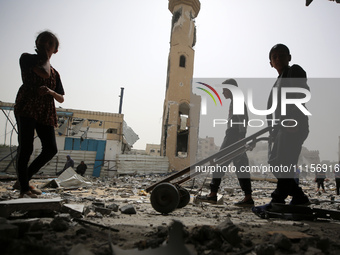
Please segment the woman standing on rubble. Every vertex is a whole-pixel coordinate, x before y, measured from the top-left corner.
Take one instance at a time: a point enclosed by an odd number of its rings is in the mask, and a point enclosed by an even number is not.
[[[23,84],[18,91],[15,102],[14,111],[18,127],[18,140],[19,144],[17,158],[17,172],[18,180],[13,188],[20,189],[20,197],[27,197],[36,198],[41,192],[41,191],[29,185],[29,181],[35,173],[49,161],[50,161],[57,152],[57,148],[54,129],[57,125],[57,118],[54,100],[56,100],[61,104],[64,100],[64,91],[59,74],[50,64],[50,59],[53,54],[58,53],[59,41],[55,35],[47,30],[38,35],[35,42],[36,46],[36,54],[23,53],[20,58],[20,65]],[[39,156],[28,166],[29,159],[33,151],[34,131],[36,131],[37,135],[41,141],[42,146],[42,150]]]

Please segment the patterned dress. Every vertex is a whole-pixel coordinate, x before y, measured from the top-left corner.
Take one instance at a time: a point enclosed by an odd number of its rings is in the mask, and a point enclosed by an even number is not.
[[[51,65],[51,74],[49,78],[43,78],[37,75],[32,69],[40,62],[39,55],[25,53],[20,56],[20,65],[23,84],[18,91],[14,108],[14,112],[16,116],[27,117],[35,119],[40,124],[57,127],[57,118],[55,105],[53,96],[49,95],[39,95],[38,91],[41,86],[46,86],[52,90],[59,94],[64,95],[64,91],[59,74]]]

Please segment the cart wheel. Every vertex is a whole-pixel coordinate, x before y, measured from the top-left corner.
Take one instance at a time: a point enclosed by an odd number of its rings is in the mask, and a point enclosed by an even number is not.
[[[175,210],[178,206],[180,199],[180,197],[179,192],[175,186],[169,183],[160,183],[153,189],[150,198],[151,204],[153,208],[157,211],[161,213],[169,213]]]
[[[180,196],[180,200],[178,205],[177,208],[182,208],[186,206],[190,201],[190,195],[189,191],[184,188],[182,188],[182,187],[178,189]]]

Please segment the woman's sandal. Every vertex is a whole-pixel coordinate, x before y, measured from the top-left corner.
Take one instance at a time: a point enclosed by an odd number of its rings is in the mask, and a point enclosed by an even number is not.
[[[42,191],[39,189],[31,185],[29,186],[30,190],[33,194],[40,195],[42,194]]]
[[[37,195],[32,193],[31,191],[27,191],[27,192],[20,193],[19,198],[37,198]]]

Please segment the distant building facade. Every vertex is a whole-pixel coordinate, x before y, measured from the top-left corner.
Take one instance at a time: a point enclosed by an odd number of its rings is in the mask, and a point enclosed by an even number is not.
[[[58,148],[68,151],[96,151],[96,156],[93,171],[93,176],[100,176],[101,168],[110,162],[115,160],[117,154],[121,154],[130,151],[133,144],[138,138],[138,137],[127,125],[124,121],[124,115],[122,114],[102,112],[88,111],[58,108],[57,113],[59,126],[56,130],[56,137]]]
[[[220,147],[215,144],[214,137],[207,137],[205,138],[199,138],[198,140],[197,159],[199,161],[204,159],[218,152],[220,148]]]
[[[146,150],[145,150],[147,155],[154,156],[160,156],[160,145],[158,144],[146,144]]]

